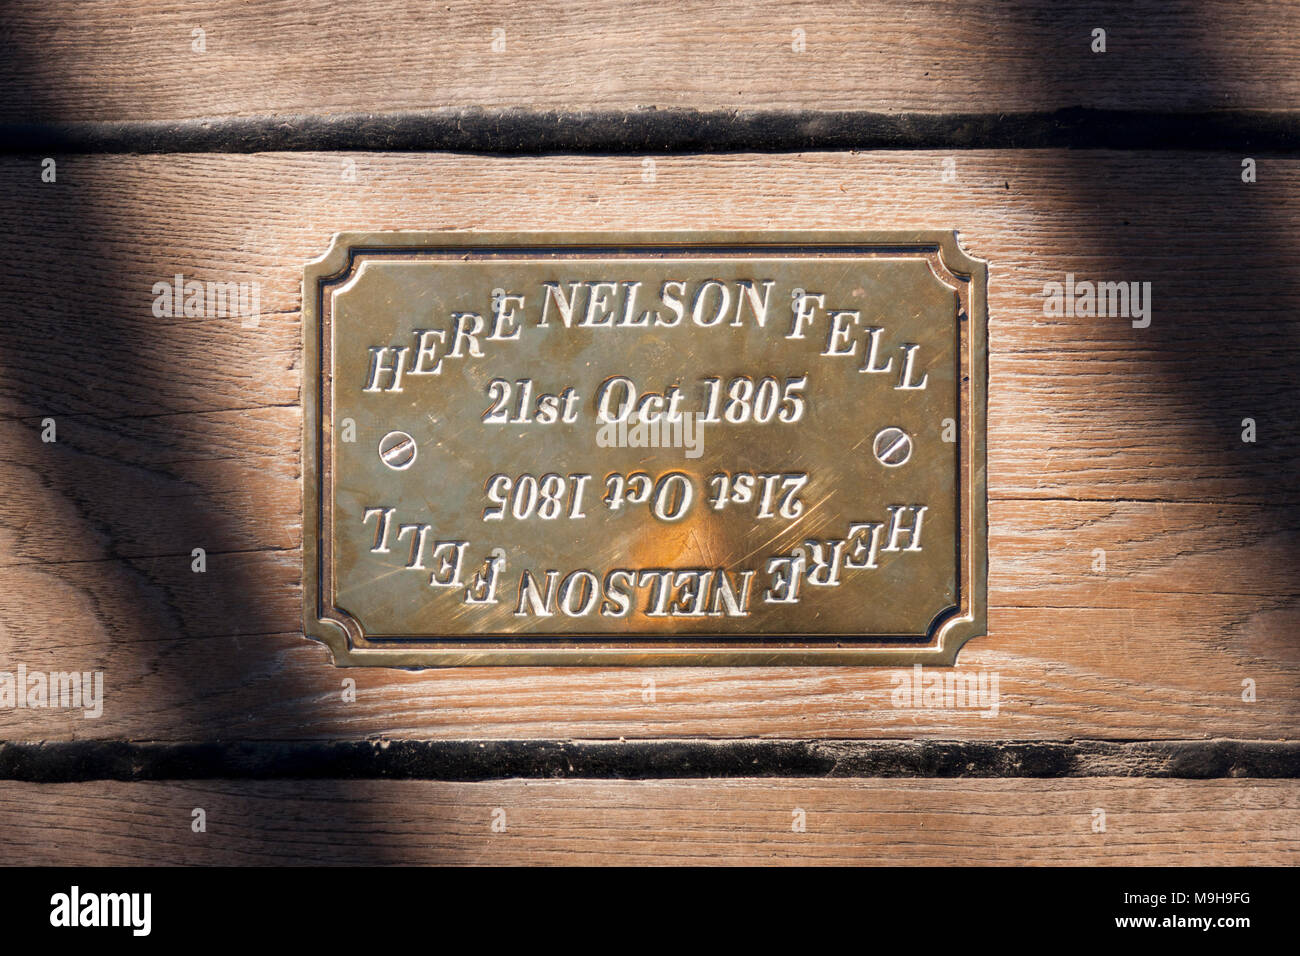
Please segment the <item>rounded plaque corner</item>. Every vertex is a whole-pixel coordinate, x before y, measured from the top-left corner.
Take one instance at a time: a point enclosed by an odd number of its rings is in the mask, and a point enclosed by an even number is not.
[[[308,616],[304,623],[304,633],[306,637],[323,645],[328,649],[332,663],[336,666],[353,666],[354,662],[351,659],[353,649],[345,629],[338,622]]]
[[[321,255],[307,263],[305,267],[305,278],[307,282],[326,278],[340,273],[347,267],[351,247],[355,245],[358,233],[340,231],[332,234],[324,251]]]
[[[977,617],[969,616],[951,619],[940,631],[937,636],[938,652],[935,662],[937,666],[956,666],[959,653],[968,642],[979,637],[987,636],[987,619],[981,615]]]
[[[976,257],[964,248],[960,238],[959,230],[953,229],[942,233],[939,243],[941,262],[955,276],[973,278],[985,275],[988,267],[987,261]]]

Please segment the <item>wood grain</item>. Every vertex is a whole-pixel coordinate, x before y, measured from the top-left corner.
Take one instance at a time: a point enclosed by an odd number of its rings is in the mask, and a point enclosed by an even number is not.
[[[765,0],[720,5],[694,0],[661,8],[620,0],[413,4],[392,0],[360,6],[329,0],[280,0],[250,4],[229,0],[180,5],[162,0],[134,0],[127,8],[65,0],[9,8],[0,49],[0,120],[133,120],[269,114],[319,114],[475,107],[572,110],[662,107],[999,113],[1076,106],[1149,110],[1295,108],[1300,99],[1300,78],[1293,67],[1300,52],[1300,9],[1281,0],[1252,4],[1180,2],[1157,4],[914,2],[895,0],[830,4]],[[1093,29],[1107,30],[1107,52],[1092,53]],[[204,52],[193,50],[194,30],[204,30]],[[497,30],[504,31],[505,49],[493,52]],[[800,30],[805,52],[795,51]]]
[[[1300,667],[1296,646],[1300,460],[1295,364],[1300,358],[1297,161],[1261,156],[1257,184],[1241,183],[1239,157],[1209,153],[1135,154],[1040,151],[657,157],[650,179],[641,158],[497,158],[383,154],[61,158],[57,184],[41,184],[36,159],[0,161],[8,234],[0,280],[0,486],[0,643],[5,661],[46,669],[104,669],[109,692],[103,719],[60,711],[0,711],[3,739],[406,736],[413,737],[966,737],[984,739],[1295,738]],[[300,632],[299,285],[302,268],[339,229],[759,228],[959,228],[965,249],[990,262],[990,635],[967,646],[960,663],[1000,674],[1000,714],[893,709],[889,671],[867,669],[338,672]],[[1042,284],[1066,275],[1153,282],[1153,326],[1134,330],[1126,320],[1045,317]],[[179,272],[197,278],[262,283],[258,328],[230,319],[155,319],[150,288]],[[191,548],[208,549],[207,573],[190,572]],[[59,442],[40,442],[40,421],[56,418]],[[1257,420],[1259,442],[1240,441],[1242,418]],[[358,702],[341,701],[342,677],[358,680]],[[943,159],[956,159],[956,182],[942,181]],[[1255,681],[1258,700],[1242,701],[1242,681]],[[1107,571],[1093,571],[1097,548],[1106,550]]]
[[[41,865],[549,864],[580,865],[726,864],[881,865],[1295,865],[1300,859],[1300,781],[1123,781],[1103,778],[1089,781],[781,780],[646,782],[529,781],[471,784],[378,781],[167,784],[126,783],[44,784],[0,783],[0,853],[9,861]],[[195,807],[206,811],[206,833],[190,829]],[[1092,832],[1096,809],[1105,813],[1105,832]],[[795,810],[803,810],[807,832],[794,832]],[[506,831],[493,832],[494,814]]]

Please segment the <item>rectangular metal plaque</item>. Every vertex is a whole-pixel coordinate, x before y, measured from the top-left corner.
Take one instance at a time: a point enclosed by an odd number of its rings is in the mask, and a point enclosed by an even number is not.
[[[304,628],[344,665],[848,664],[953,663],[959,646],[986,629],[986,265],[961,251],[951,231],[909,233],[391,233],[338,235],[326,255],[307,266],[304,284]]]

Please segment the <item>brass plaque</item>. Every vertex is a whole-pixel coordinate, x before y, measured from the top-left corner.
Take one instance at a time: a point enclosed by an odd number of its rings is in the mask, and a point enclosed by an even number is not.
[[[340,665],[861,664],[952,663],[962,642],[985,632],[987,551],[985,469],[987,269],[960,249],[952,231],[909,233],[390,233],[338,235],[325,256],[307,266],[304,284],[304,581],[306,634],[327,644]]]

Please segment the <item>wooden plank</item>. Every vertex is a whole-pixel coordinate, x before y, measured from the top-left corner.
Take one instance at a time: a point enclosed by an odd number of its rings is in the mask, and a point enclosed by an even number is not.
[[[1178,2],[1156,5],[1026,2],[988,4],[875,0],[844,5],[764,0],[725,7],[694,0],[662,8],[618,0],[413,5],[394,0],[358,7],[329,0],[279,0],[254,4],[217,0],[195,7],[158,0],[135,0],[126,8],[68,1],[23,5],[8,12],[0,56],[0,120],[125,120],[268,114],[369,112],[473,107],[572,110],[672,107],[999,113],[1076,106],[1157,110],[1293,107],[1300,92],[1294,64],[1300,52],[1300,9],[1282,0],[1250,4]],[[1093,29],[1107,30],[1106,53],[1093,53]],[[195,50],[194,30],[204,30],[202,53]]]
[[[467,784],[386,781],[191,783],[0,784],[0,849],[8,861],[39,865],[541,864],[1068,865],[1294,865],[1300,861],[1300,781],[1137,781],[1102,778],[1088,781],[780,780],[640,782],[544,781]],[[206,832],[192,832],[195,807],[205,811]],[[1094,832],[1097,811],[1104,811],[1105,832]],[[794,830],[801,809],[806,830]]]
[[[4,207],[12,223],[0,298],[19,310],[0,332],[0,620],[5,660],[51,670],[105,670],[109,698],[99,722],[65,710],[0,710],[0,735],[8,739],[396,736],[750,736],[881,737],[940,735],[995,739],[1296,737],[1295,579],[1300,449],[1296,427],[1296,218],[1285,215],[1300,182],[1296,160],[1260,159],[1260,182],[1243,185],[1238,156],[979,152],[956,155],[956,182],[943,182],[943,154],[902,152],[855,155],[673,157],[655,160],[653,183],[639,159],[477,159],[440,155],[64,157],[58,183],[43,186],[30,159],[0,162]],[[992,262],[989,449],[991,633],[962,652],[961,664],[1000,674],[1001,712],[893,709],[889,670],[335,671],[300,633],[299,298],[301,268],[338,228],[560,228],[577,224],[614,228],[791,228],[960,226],[967,249]],[[1043,316],[1041,289],[1066,274],[1154,282],[1152,328],[1115,320]],[[261,282],[261,315],[255,329],[231,319],[153,317],[151,287],[178,272],[208,280]],[[1240,419],[1258,419],[1258,444],[1240,442]],[[44,416],[57,419],[57,444],[39,441]],[[190,571],[191,549],[208,550],[208,572]],[[359,701],[341,701],[343,676],[357,679]],[[1257,683],[1257,701],[1242,701],[1243,679]],[[359,182],[341,178],[347,160],[356,164]]]
[[[1299,221],[1287,214],[1300,181],[1297,161],[1261,157],[1259,183],[1241,183],[1239,157],[1213,154],[989,153],[659,157],[650,178],[640,158],[491,159],[434,155],[326,154],[61,158],[57,184],[41,184],[34,160],[0,161],[0,202],[12,223],[0,293],[10,310],[0,328],[0,620],[5,660],[35,668],[105,670],[109,701],[97,722],[68,711],[0,710],[4,739],[400,736],[445,737],[791,736],[873,738],[943,735],[985,739],[1295,737],[1300,664],[1292,637],[1300,617],[1294,585],[1300,434],[1295,427]],[[300,633],[299,300],[301,269],[336,229],[544,228],[959,227],[966,249],[990,261],[990,635],[967,646],[960,663],[1000,674],[1000,714],[892,708],[890,671],[856,669],[454,672],[336,671]],[[1041,288],[1067,274],[1154,283],[1152,327],[1135,330],[1127,320],[1044,316]],[[233,318],[155,318],[151,287],[179,272],[194,278],[261,283],[261,315],[254,329]],[[1240,421],[1256,418],[1261,440],[1241,443]],[[59,442],[40,442],[40,421],[56,418]],[[192,548],[208,550],[207,573],[190,572]],[[359,700],[341,701],[343,677],[358,680]],[[1242,701],[1242,681],[1255,681],[1258,700]],[[955,159],[955,182],[943,182],[944,159]],[[1108,570],[1092,570],[1102,548]]]

